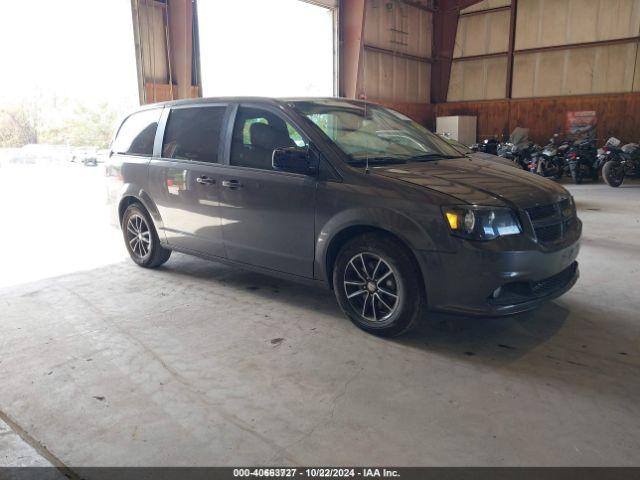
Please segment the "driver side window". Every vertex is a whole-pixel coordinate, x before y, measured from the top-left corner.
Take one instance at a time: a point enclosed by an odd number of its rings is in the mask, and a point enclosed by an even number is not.
[[[267,110],[245,107],[240,107],[237,112],[232,139],[230,164],[234,165],[267,170],[272,170],[272,155],[274,150],[278,148],[299,146],[304,147],[306,143],[298,131],[289,123],[277,115]]]

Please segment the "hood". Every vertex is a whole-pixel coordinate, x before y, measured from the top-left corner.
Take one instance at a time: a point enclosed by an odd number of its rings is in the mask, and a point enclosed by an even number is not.
[[[472,158],[483,160],[492,161],[502,165],[509,166],[513,168],[520,169],[520,167],[514,163],[514,161],[495,155],[482,152],[473,152],[475,153],[468,155]]]
[[[423,162],[418,162],[399,165],[379,166],[372,168],[372,173],[418,185],[454,197],[463,203],[491,206],[507,206],[525,208],[553,203],[569,196],[568,192],[561,186],[552,181],[526,171],[492,161],[475,158],[462,158]]]

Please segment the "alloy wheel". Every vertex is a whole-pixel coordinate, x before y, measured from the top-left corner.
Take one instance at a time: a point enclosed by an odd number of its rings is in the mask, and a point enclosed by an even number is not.
[[[151,250],[152,241],[150,229],[145,218],[138,214],[134,214],[129,217],[126,228],[128,246],[135,256],[142,260],[148,256]]]
[[[343,282],[347,300],[355,311],[359,313],[366,320],[377,323],[387,321],[396,311],[400,303],[401,292],[397,274],[389,263],[376,254],[368,252],[363,252],[352,257],[345,269]]]

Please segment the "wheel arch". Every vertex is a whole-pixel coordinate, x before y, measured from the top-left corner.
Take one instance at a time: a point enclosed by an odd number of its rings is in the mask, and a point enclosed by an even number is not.
[[[324,269],[324,275],[329,288],[333,290],[333,272],[337,256],[343,246],[353,238],[369,233],[384,235],[393,239],[405,248],[406,251],[420,267],[418,269],[423,289],[426,285],[423,270],[414,250],[411,245],[405,238],[390,230],[380,226],[368,224],[355,224],[346,226],[337,232],[331,239],[328,244],[325,252],[323,265]]]
[[[122,226],[122,221],[125,210],[131,205],[136,203],[141,205],[148,213],[154,225],[153,225],[162,243],[165,243],[164,226],[159,212],[150,196],[143,190],[139,189],[134,190],[130,187],[125,186],[122,193],[117,207],[118,219],[120,226]]]

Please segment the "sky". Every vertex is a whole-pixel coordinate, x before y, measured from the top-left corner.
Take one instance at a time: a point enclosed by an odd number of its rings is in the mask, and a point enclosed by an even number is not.
[[[68,97],[89,102],[111,101],[121,103],[138,103],[137,83],[130,0],[0,0],[0,63],[2,72],[0,76],[0,104],[15,103],[38,95]]]
[[[130,0],[0,0],[0,106],[37,98],[66,97],[85,103],[113,102],[135,106],[138,101],[136,69]],[[333,48],[332,17],[330,10],[296,0],[198,0],[203,88],[204,95],[259,95],[278,96],[301,95],[331,95],[333,91]]]

